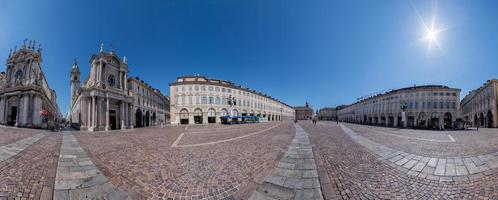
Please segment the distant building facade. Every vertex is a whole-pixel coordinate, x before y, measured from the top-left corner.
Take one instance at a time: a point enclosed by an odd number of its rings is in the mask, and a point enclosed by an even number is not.
[[[165,96],[157,89],[153,88],[148,84],[141,80],[137,77],[128,78],[128,87],[131,91],[133,98],[133,108],[134,114],[132,117],[132,122],[134,127],[141,127],[152,126],[169,123],[169,99]]]
[[[293,108],[282,102],[272,97],[250,89],[238,86],[231,82],[222,80],[212,79],[202,76],[185,76],[177,78],[176,82],[170,84],[170,95],[171,101],[170,112],[172,124],[193,124],[220,123],[223,116],[257,116],[268,121],[272,121],[293,120],[295,112]],[[228,104],[230,98],[235,104],[232,106]]]
[[[498,111],[497,109],[498,101],[497,97],[498,93],[498,80],[494,79],[493,80],[489,80],[480,87],[480,88],[470,91],[469,94],[464,97],[460,104],[463,119],[468,122],[473,126],[478,126],[483,127],[494,128],[498,127],[498,119],[497,115]]]
[[[53,125],[58,123],[62,120],[62,115],[57,104],[57,97],[55,91],[50,88],[41,67],[42,57],[42,50],[39,45],[36,49],[34,41],[30,41],[28,45],[24,43],[21,48],[10,53],[6,62],[6,71],[0,74],[0,124],[10,126],[33,128],[48,128]]]
[[[309,120],[313,118],[314,116],[313,109],[310,107],[308,102],[306,102],[305,106],[300,106],[294,107],[296,118],[298,120]]]
[[[326,120],[333,121],[337,120],[337,112],[336,108],[325,107],[327,108],[323,108],[318,111],[318,119],[321,120]]]
[[[424,85],[398,89],[363,99],[342,109],[338,110],[338,116],[339,120],[348,122],[389,126],[402,126],[402,107],[406,113],[407,127],[427,128],[442,129],[451,127],[453,122],[460,117],[460,106],[459,102],[460,96],[460,89],[439,85]]]

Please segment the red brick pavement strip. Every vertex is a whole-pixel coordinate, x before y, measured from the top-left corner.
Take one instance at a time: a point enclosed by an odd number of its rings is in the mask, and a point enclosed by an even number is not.
[[[132,199],[247,199],[254,189],[256,184],[262,182],[286,150],[294,134],[294,129],[291,123],[283,123],[281,126],[265,133],[230,142],[191,148],[171,148],[171,145],[186,127],[169,127],[164,129],[156,128],[137,129],[131,132],[93,133],[79,133],[75,134],[81,145],[99,168],[111,181],[114,185],[127,192]]]
[[[0,163],[0,199],[40,199],[47,200],[52,199],[52,195],[54,184],[60,145],[61,143],[61,135],[55,134],[50,134],[24,150],[24,151],[9,159]]]
[[[429,180],[409,175],[393,168],[381,161],[377,160],[377,156],[364,147],[352,141],[350,137],[343,132],[341,128],[333,123],[319,123],[317,127],[313,127],[312,123],[304,122],[300,122],[301,126],[306,130],[312,139],[312,143],[316,145],[314,149],[323,194],[326,199],[496,199],[498,196],[498,172],[494,170],[475,177],[467,181],[439,181]]]
[[[16,141],[33,135],[42,132],[46,131],[46,130],[26,129],[22,128],[6,127],[0,127],[0,146],[2,146]]]

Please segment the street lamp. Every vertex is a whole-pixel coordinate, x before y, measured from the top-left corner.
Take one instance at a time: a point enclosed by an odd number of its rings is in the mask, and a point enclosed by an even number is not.
[[[402,110],[402,117],[403,127],[406,128],[407,126],[406,112],[405,112],[407,108],[407,104],[406,102],[402,102],[400,105],[400,109]]]
[[[236,104],[236,98],[231,96],[232,95],[230,95],[227,100],[227,103],[230,107],[230,116],[233,117],[233,106],[237,105]]]

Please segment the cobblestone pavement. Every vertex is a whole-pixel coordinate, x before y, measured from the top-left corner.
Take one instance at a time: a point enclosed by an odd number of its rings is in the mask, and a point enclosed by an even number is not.
[[[415,176],[388,164],[375,153],[355,140],[349,135],[343,131],[341,127],[335,123],[320,122],[315,128],[310,122],[300,122],[301,125],[310,136],[312,142],[315,146],[314,150],[318,173],[323,194],[326,199],[496,199],[498,196],[498,172],[495,168],[480,174],[473,179],[456,181],[452,179],[445,179],[433,180],[422,177]]]
[[[498,168],[498,152],[476,156],[461,156],[445,158],[431,157],[427,157],[415,154],[408,153],[387,147],[379,143],[374,142],[358,134],[343,124],[340,124],[342,130],[358,143],[367,148],[379,156],[379,159],[384,161],[391,166],[407,173],[411,175],[432,180],[443,180],[464,181],[481,177],[480,173],[484,173],[492,169]]]
[[[278,127],[259,134],[232,141],[194,147],[175,148],[171,146],[185,130],[185,126],[137,129],[125,132],[118,131],[90,133],[84,132],[74,133],[77,139],[90,158],[110,181],[114,185],[128,194],[131,199],[164,199],[168,198],[183,199],[247,199],[255,189],[271,171],[287,149],[295,133],[292,123],[280,123]],[[240,131],[247,133],[260,131],[278,123],[261,123],[263,124],[243,125],[245,129],[237,129],[240,125],[224,126],[234,130],[224,130],[225,137],[216,139],[229,139],[240,135]],[[193,131],[203,130],[207,131],[211,128],[225,129],[221,126],[215,127],[208,127],[196,126]],[[196,139],[186,138],[182,142],[192,144],[200,141]],[[207,140],[213,141],[212,137]]]
[[[66,200],[95,199],[118,200],[125,200],[129,198],[126,195],[109,182],[108,178],[104,176],[88,157],[84,150],[80,146],[78,142],[71,132],[64,132],[57,169],[54,192],[54,200]]]
[[[312,148],[308,135],[299,125],[295,125],[296,132],[295,137],[284,156],[277,164],[277,165],[270,175],[265,178],[263,183],[254,191],[249,200],[270,200],[277,199],[282,200],[286,199],[293,200],[301,200],[312,199],[319,200],[323,199],[321,191]]]
[[[61,136],[57,134],[50,134],[49,134],[35,143],[28,147],[23,151],[16,155],[4,161],[0,162],[0,199],[43,199],[45,200],[52,199],[52,192],[53,192],[57,163],[61,141]]]
[[[481,129],[478,131],[473,130],[461,131],[434,131],[407,129],[401,129],[382,127],[358,125],[356,124],[346,124],[355,132],[368,139],[386,146],[406,152],[429,157],[438,157],[442,158],[446,157],[480,155],[492,153],[498,151],[498,129]],[[429,140],[447,141],[449,142],[434,142]],[[456,141],[452,142],[448,135],[450,135]],[[421,139],[414,139],[412,138],[423,138]]]
[[[190,147],[195,146],[210,145],[225,142],[229,142],[253,136],[259,134],[264,133],[278,127],[280,124],[257,124],[259,125],[247,126],[246,125],[236,128],[230,128],[210,130],[200,131],[194,131],[190,130],[186,132],[182,132],[175,142],[173,143],[172,147]],[[252,127],[257,127],[257,130]]]
[[[27,148],[41,139],[47,135],[47,133],[38,133],[38,134],[24,138],[22,139],[3,146],[0,146],[0,162],[8,159],[18,154]]]
[[[0,146],[2,146],[13,142],[33,135],[39,133],[44,132],[44,130],[31,129],[19,128],[10,127],[0,126]]]

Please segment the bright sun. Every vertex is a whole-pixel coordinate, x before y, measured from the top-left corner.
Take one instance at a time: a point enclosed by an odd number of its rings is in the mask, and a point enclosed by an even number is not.
[[[423,37],[420,39],[426,41],[428,46],[428,50],[429,50],[434,46],[435,46],[441,50],[443,50],[442,49],[439,43],[440,36],[440,32],[441,33],[447,30],[447,28],[439,28],[436,26],[437,10],[437,0],[436,2],[431,19],[428,23],[424,20],[423,19],[415,8],[415,11],[420,20],[424,30]]]
[[[427,33],[426,37],[429,41],[430,42],[434,41],[435,39],[436,41],[436,32],[432,30],[428,30]]]
[[[437,36],[439,32],[440,31],[436,31],[432,28],[426,30],[426,34],[424,38],[426,41],[427,39],[427,41],[430,49],[432,47],[433,43],[436,43],[437,45]]]

